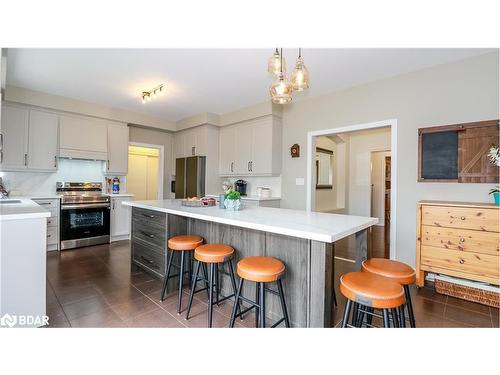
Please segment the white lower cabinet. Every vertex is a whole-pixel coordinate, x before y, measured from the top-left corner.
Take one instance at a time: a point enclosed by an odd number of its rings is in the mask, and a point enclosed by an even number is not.
[[[60,227],[60,220],[59,216],[60,212],[60,199],[33,199],[34,203],[35,202],[47,210],[51,212],[51,216],[47,220],[47,238],[46,242],[47,246],[47,251],[52,251],[60,249],[59,245],[60,241],[59,239]]]
[[[129,206],[122,205],[122,202],[132,200],[132,197],[111,197],[111,205],[110,228],[110,242],[128,239],[130,238],[131,222],[131,211]]]

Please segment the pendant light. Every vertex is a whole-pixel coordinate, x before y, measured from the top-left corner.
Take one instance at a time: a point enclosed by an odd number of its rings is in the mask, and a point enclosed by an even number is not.
[[[292,93],[293,89],[292,85],[286,76],[283,70],[284,64],[283,66],[283,61],[282,48],[279,53],[280,57],[280,71],[277,80],[271,85],[270,92],[273,103],[280,104],[284,104],[289,103],[292,99]]]
[[[278,48],[276,48],[274,54],[269,58],[268,63],[268,72],[278,77],[281,72],[286,72],[286,62],[278,50]]]
[[[294,91],[303,91],[309,87],[309,73],[304,63],[303,59],[301,55],[301,48],[299,48],[299,54],[295,66],[294,70],[292,71],[291,80],[293,87]]]

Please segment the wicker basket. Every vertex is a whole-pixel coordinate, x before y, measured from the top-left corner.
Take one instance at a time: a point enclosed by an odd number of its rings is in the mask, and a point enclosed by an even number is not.
[[[459,284],[436,278],[435,281],[435,288],[438,293],[447,295],[470,301],[475,302],[494,307],[500,308],[500,293],[483,289]]]

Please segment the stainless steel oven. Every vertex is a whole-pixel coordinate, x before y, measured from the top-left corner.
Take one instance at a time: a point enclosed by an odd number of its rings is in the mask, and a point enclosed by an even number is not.
[[[61,250],[107,243],[109,243],[110,235],[110,197],[102,194],[102,183],[58,183],[57,190],[62,196],[60,218],[60,228]]]

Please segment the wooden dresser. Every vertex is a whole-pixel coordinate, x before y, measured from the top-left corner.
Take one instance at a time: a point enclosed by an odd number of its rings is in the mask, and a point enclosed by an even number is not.
[[[433,201],[420,201],[417,206],[417,250],[416,255],[417,285],[424,286],[425,272],[430,272],[499,285],[499,247],[500,241],[499,216],[500,212],[499,207],[492,204],[459,202]]]

